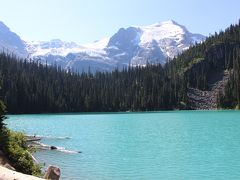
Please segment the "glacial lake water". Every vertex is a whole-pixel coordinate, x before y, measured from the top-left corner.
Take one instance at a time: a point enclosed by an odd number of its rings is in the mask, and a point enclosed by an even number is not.
[[[162,112],[132,113],[60,114],[22,115],[9,115],[6,121],[8,126],[13,130],[22,131],[31,135],[35,134],[44,137],[42,143],[64,148],[73,151],[82,151],[82,153],[70,153],[52,150],[43,150],[34,154],[39,161],[47,165],[52,164],[59,166],[61,169],[61,179],[66,180],[177,180],[235,180],[240,179],[240,111],[166,111]]]

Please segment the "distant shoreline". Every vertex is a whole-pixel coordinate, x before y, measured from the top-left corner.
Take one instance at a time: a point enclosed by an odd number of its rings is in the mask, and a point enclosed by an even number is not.
[[[77,115],[75,114],[83,115],[87,115],[104,114],[133,114],[150,113],[156,113],[173,112],[189,111],[194,112],[206,112],[215,111],[213,112],[219,111],[217,112],[224,111],[239,111],[240,109],[206,109],[198,110],[186,109],[182,110],[178,109],[173,109],[175,110],[168,110],[150,111],[121,111],[99,112],[64,112],[42,113],[8,113],[7,112],[6,116],[17,115]]]

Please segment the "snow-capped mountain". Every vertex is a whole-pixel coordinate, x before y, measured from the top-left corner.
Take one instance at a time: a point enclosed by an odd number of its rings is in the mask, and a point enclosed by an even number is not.
[[[154,24],[149,26],[142,27],[140,28],[144,31],[140,39],[140,46],[145,49],[148,45],[148,44],[152,42],[156,42],[165,56],[172,58],[187,48],[192,44],[197,42],[197,43],[201,41],[206,38],[203,35],[190,33],[184,26],[180,25],[171,19],[170,21],[167,21],[159,23]]]
[[[65,56],[70,53],[75,53],[80,51],[83,47],[73,42],[64,42],[59,39],[54,39],[50,41],[26,41],[26,43],[27,51],[33,56],[42,56],[51,54],[52,55],[56,55]]]
[[[115,35],[111,37],[107,47],[107,51],[109,56],[115,59],[119,59],[119,62],[127,64],[136,65],[144,65],[148,62],[149,63],[159,63],[164,64],[167,58],[172,58],[188,48],[192,44],[199,42],[205,39],[204,35],[190,33],[184,26],[182,26],[171,20],[159,23],[148,26],[136,27],[132,27],[125,29],[120,29]]]
[[[135,26],[127,28],[122,28],[111,37],[82,46],[72,42],[64,42],[58,39],[55,39],[48,42],[28,41],[22,41],[15,33],[11,34],[11,37],[15,35],[15,41],[11,41],[11,38],[1,42],[10,35],[8,33],[2,37],[2,29],[10,31],[9,29],[0,24],[0,40],[0,45],[4,46],[11,50],[15,52],[19,50],[19,54],[24,54],[28,53],[27,57],[36,60],[43,62],[41,63],[55,64],[59,65],[66,69],[71,69],[75,71],[88,71],[89,67],[93,71],[110,71],[116,68],[120,68],[128,66],[143,66],[149,63],[154,64],[159,63],[164,64],[168,58],[172,58],[188,48],[192,44],[202,41],[206,38],[203,35],[190,33],[184,26],[180,25],[173,20],[158,23],[148,26]]]
[[[40,61],[45,64],[46,63],[50,65],[53,64],[59,65],[65,69],[70,69],[76,71],[88,71],[90,67],[91,71],[109,71],[113,69],[114,65],[113,66],[114,60],[109,59],[100,42],[96,42],[88,45],[89,46],[81,46],[73,42],[65,42],[58,39],[54,39],[48,42],[40,41],[26,41],[26,47],[28,52],[31,59]]]
[[[26,49],[25,44],[17,34],[11,31],[10,30],[4,23],[0,21],[0,52],[5,51],[3,52],[9,53],[13,53],[20,57],[26,57],[28,53]]]

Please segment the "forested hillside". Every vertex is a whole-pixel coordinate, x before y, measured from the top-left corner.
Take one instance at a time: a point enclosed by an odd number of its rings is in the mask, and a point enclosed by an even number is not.
[[[219,108],[234,108],[240,105],[240,100],[239,98],[240,94],[240,88],[239,90],[240,82],[240,21],[239,24],[232,25],[223,32],[223,31],[210,37],[204,42],[200,44],[194,46],[171,62],[172,65],[179,74],[184,74],[184,78],[187,82],[187,88],[191,87],[206,91],[210,89],[212,79],[219,75],[229,73],[230,79],[224,88],[222,92],[220,89],[218,95],[217,93],[218,104],[217,104]]]
[[[139,110],[155,110],[176,108],[181,99],[181,90],[183,87],[179,76],[174,77],[171,73],[163,69],[161,65],[155,66],[148,66],[144,68],[139,67],[127,69],[120,72],[116,70],[110,73],[95,73],[97,74],[85,73],[81,74],[67,73],[59,68],[55,67],[48,67],[33,62],[29,63],[25,61],[19,61],[15,58],[1,53],[0,58],[1,85],[2,83],[1,95],[8,108],[8,112],[13,113],[32,113],[55,112],[71,112],[94,111],[116,111]]]
[[[193,46],[182,54],[168,63],[163,67],[160,65],[148,65],[144,67],[129,68],[122,71],[116,70],[112,72],[105,72],[74,74],[76,73],[66,72],[57,67],[49,67],[33,62],[29,62],[4,54],[0,54],[0,66],[1,96],[8,108],[8,113],[35,113],[58,112],[120,111],[161,110],[188,108],[192,108],[188,95],[189,88],[195,88],[204,91],[210,89],[209,85],[212,77],[223,72],[228,71],[230,78],[224,91],[220,91],[217,95],[218,103],[218,107],[230,108],[234,108],[239,105],[240,101],[239,99],[240,93],[239,87],[240,83],[240,23],[236,25],[232,25],[227,29],[208,38],[205,42]]]

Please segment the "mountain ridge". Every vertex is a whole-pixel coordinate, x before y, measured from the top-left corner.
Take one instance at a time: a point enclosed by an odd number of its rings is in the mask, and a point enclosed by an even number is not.
[[[90,67],[92,72],[99,71],[111,71],[117,68],[121,69],[130,66],[144,66],[148,63],[153,64],[166,64],[167,59],[171,59],[190,47],[190,45],[201,42],[205,39],[205,36],[189,32],[186,27],[179,24],[172,20],[160,22],[147,26],[133,26],[126,28],[120,28],[114,35],[86,45],[80,45],[74,42],[66,42],[59,39],[53,39],[49,41],[28,41],[20,40],[21,38],[16,34],[12,32],[9,36],[16,40],[18,42],[17,46],[10,43],[6,43],[6,48],[21,55],[20,57],[26,58],[38,61],[44,64],[46,63],[50,65],[55,64],[60,66],[64,69],[80,72],[81,71],[88,71]],[[1,46],[5,46],[3,42]],[[1,31],[1,25],[0,27],[0,33]],[[9,27],[8,30],[10,32]]]

